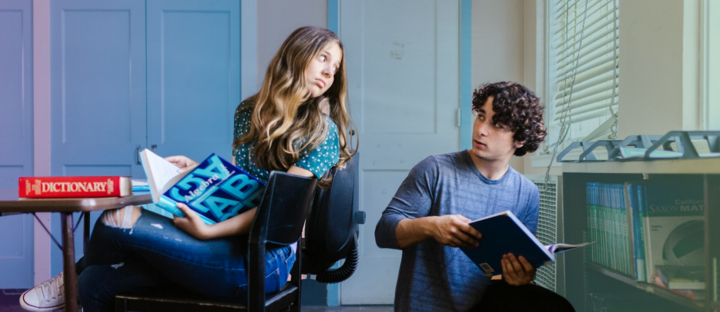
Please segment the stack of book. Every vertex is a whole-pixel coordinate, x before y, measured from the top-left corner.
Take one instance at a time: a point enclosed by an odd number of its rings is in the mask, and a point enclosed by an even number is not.
[[[679,294],[695,300],[701,300],[705,299],[705,290],[704,267],[700,266],[685,266],[659,265],[656,268],[656,273],[653,277],[655,285],[672,291]]]

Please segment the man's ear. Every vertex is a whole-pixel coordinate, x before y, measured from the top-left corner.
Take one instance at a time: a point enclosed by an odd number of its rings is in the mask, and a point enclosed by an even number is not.
[[[525,141],[515,141],[514,144],[515,149],[518,149],[524,146]]]

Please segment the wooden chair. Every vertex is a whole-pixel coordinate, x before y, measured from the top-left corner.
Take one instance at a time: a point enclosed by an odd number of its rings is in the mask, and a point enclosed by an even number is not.
[[[278,246],[286,246],[300,241],[303,225],[311,205],[317,179],[297,176],[273,170],[270,175],[264,195],[258,209],[249,236],[248,249],[248,298],[247,305],[204,298],[199,296],[177,295],[133,296],[115,296],[116,311],[258,311],[300,311],[301,289],[301,272],[302,248],[297,248],[295,265],[291,271],[291,280],[279,292],[265,296],[265,257],[267,245]]]

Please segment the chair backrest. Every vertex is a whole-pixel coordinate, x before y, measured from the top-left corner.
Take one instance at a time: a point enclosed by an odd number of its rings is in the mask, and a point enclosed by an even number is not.
[[[356,192],[356,178],[357,166],[359,155],[354,155],[343,170],[332,169],[327,173],[333,177],[330,186],[324,189],[317,187],[312,206],[307,222],[305,232],[305,251],[303,255],[307,261],[303,262],[303,273],[318,274],[329,268],[336,262],[347,257],[351,250],[356,247],[353,241],[358,230],[358,224],[364,223],[364,213],[358,212]]]
[[[302,233],[303,226],[309,211],[317,181],[316,177],[303,177],[277,171],[271,171],[262,200],[257,210],[250,232],[248,244],[248,295],[248,311],[264,311],[265,305],[265,261],[266,243],[278,245],[288,245],[299,241]],[[293,282],[299,286],[299,272],[293,272]],[[297,263],[299,264],[302,258],[298,258]]]
[[[287,245],[297,242],[301,235],[304,221],[307,217],[314,192],[317,179],[313,177],[303,177],[277,171],[272,171],[269,177],[265,192],[257,211],[250,233],[250,244],[254,239],[258,243],[271,243],[279,245]]]

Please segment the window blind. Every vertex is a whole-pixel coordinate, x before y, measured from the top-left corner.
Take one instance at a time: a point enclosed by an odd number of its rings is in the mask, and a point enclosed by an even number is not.
[[[547,15],[548,25],[548,98],[548,125],[552,141],[545,145],[545,153],[560,142],[560,150],[573,141],[589,141],[614,137],[617,121],[619,91],[619,0],[549,0]]]

